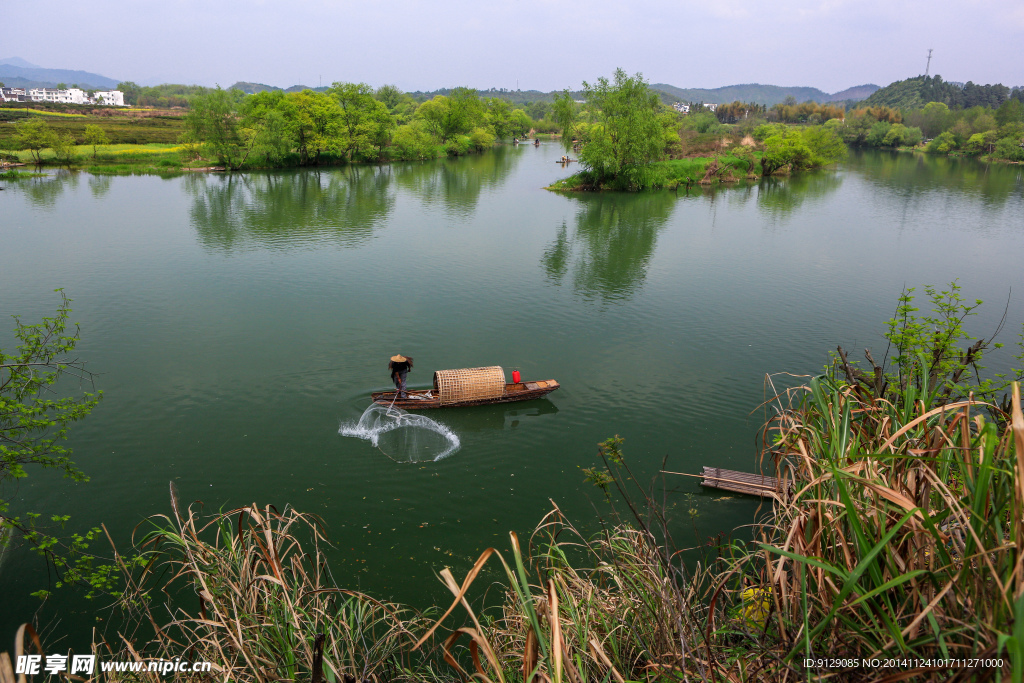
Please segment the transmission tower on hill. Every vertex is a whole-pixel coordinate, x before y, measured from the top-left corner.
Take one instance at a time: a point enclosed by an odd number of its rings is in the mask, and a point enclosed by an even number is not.
[[[925,76],[927,77],[929,75],[930,63],[932,56],[933,49],[929,49],[928,51],[928,55],[927,59]]]

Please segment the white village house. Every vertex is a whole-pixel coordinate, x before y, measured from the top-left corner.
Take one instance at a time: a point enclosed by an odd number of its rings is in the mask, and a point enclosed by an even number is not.
[[[22,88],[0,88],[0,102],[20,101],[48,102],[74,104],[98,104],[110,106],[125,106],[122,91],[97,91],[91,96],[85,91],[79,88],[64,89],[42,88],[37,88],[26,90]]]

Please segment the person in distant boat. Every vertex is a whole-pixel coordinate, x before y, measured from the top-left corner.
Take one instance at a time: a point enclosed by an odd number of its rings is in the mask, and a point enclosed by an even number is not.
[[[402,399],[406,398],[406,376],[413,366],[413,358],[404,356],[397,354],[391,358],[388,366],[398,394],[398,398]]]

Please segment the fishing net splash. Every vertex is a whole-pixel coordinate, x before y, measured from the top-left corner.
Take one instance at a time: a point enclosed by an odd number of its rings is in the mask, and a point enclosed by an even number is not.
[[[341,424],[339,435],[360,438],[368,441],[392,459],[399,462],[439,461],[457,451],[461,444],[458,436],[446,426],[422,415],[412,414],[392,406],[373,404],[366,409],[357,422]]]

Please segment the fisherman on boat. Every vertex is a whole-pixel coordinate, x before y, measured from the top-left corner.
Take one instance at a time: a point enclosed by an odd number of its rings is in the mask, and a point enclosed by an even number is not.
[[[398,354],[390,358],[389,369],[398,394],[398,398],[403,399],[407,398],[406,391],[406,376],[413,366],[413,358],[404,356]]]

